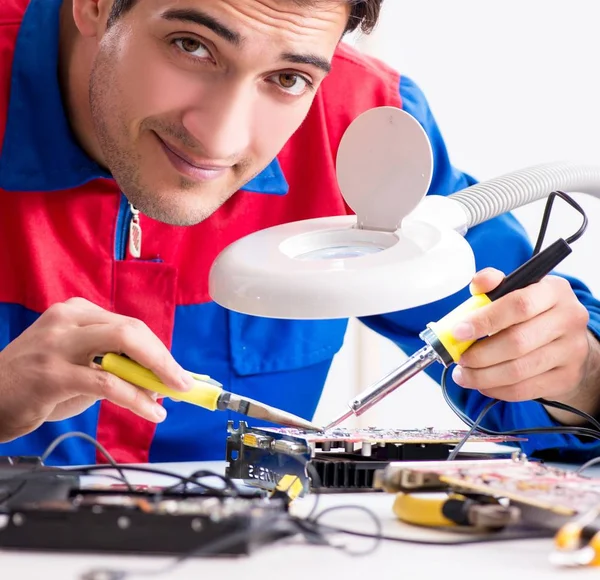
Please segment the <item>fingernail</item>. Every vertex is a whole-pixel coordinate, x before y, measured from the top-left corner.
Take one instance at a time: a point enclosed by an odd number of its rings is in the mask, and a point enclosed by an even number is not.
[[[474,329],[472,324],[463,322],[455,326],[452,333],[454,337],[459,340],[468,340],[474,338]]]
[[[463,381],[463,373],[461,368],[457,366],[453,371],[452,374],[452,378],[457,385],[462,385]]]
[[[155,405],[154,408],[154,412],[156,416],[160,421],[164,421],[167,415],[167,411],[160,405]]]

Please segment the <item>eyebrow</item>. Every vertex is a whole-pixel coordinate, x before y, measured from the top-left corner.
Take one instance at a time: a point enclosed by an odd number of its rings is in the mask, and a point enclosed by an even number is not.
[[[232,30],[214,18],[196,9],[172,9],[165,11],[162,15],[163,18],[170,21],[177,21],[194,24],[206,27],[212,31],[217,35],[235,46],[241,46],[244,39],[239,33]]]
[[[281,59],[291,63],[311,65],[321,70],[327,74],[331,71],[331,62],[328,60],[317,55],[310,54],[285,53],[281,55]]]
[[[186,23],[190,23],[206,27],[220,37],[237,47],[241,47],[245,39],[241,34],[229,28],[213,17],[197,9],[169,9],[162,14],[163,18],[170,21],[178,21]],[[325,58],[312,54],[285,53],[281,55],[281,59],[288,62],[296,64],[305,64],[313,66],[321,70],[326,74],[329,74],[331,70],[331,62]]]

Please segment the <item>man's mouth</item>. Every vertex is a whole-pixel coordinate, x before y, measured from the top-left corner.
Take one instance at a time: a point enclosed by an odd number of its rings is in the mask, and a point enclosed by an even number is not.
[[[210,160],[198,159],[165,141],[156,134],[158,141],[170,162],[178,172],[196,181],[209,181],[217,179],[225,174],[232,166],[216,162]]]

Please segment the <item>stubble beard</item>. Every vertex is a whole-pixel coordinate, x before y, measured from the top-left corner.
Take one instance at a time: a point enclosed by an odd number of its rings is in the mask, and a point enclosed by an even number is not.
[[[188,226],[197,224],[211,216],[235,192],[222,192],[212,203],[197,207],[192,211],[176,207],[178,195],[193,194],[193,190],[198,188],[198,184],[180,175],[176,190],[169,193],[153,190],[150,185],[145,184],[140,169],[143,165],[143,159],[133,146],[124,145],[129,142],[126,116],[122,110],[110,110],[110,103],[128,102],[120,97],[121,91],[111,76],[110,56],[99,53],[90,74],[89,98],[91,114],[96,134],[106,168],[111,174],[130,203],[145,216],[164,223],[177,226]]]

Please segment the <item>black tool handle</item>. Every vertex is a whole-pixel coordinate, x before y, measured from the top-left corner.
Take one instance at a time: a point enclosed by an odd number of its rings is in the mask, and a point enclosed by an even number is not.
[[[564,239],[559,239],[544,250],[534,256],[509,275],[501,282],[499,286],[487,294],[491,301],[496,300],[516,290],[521,289],[538,282],[547,275],[572,252],[572,249]]]

